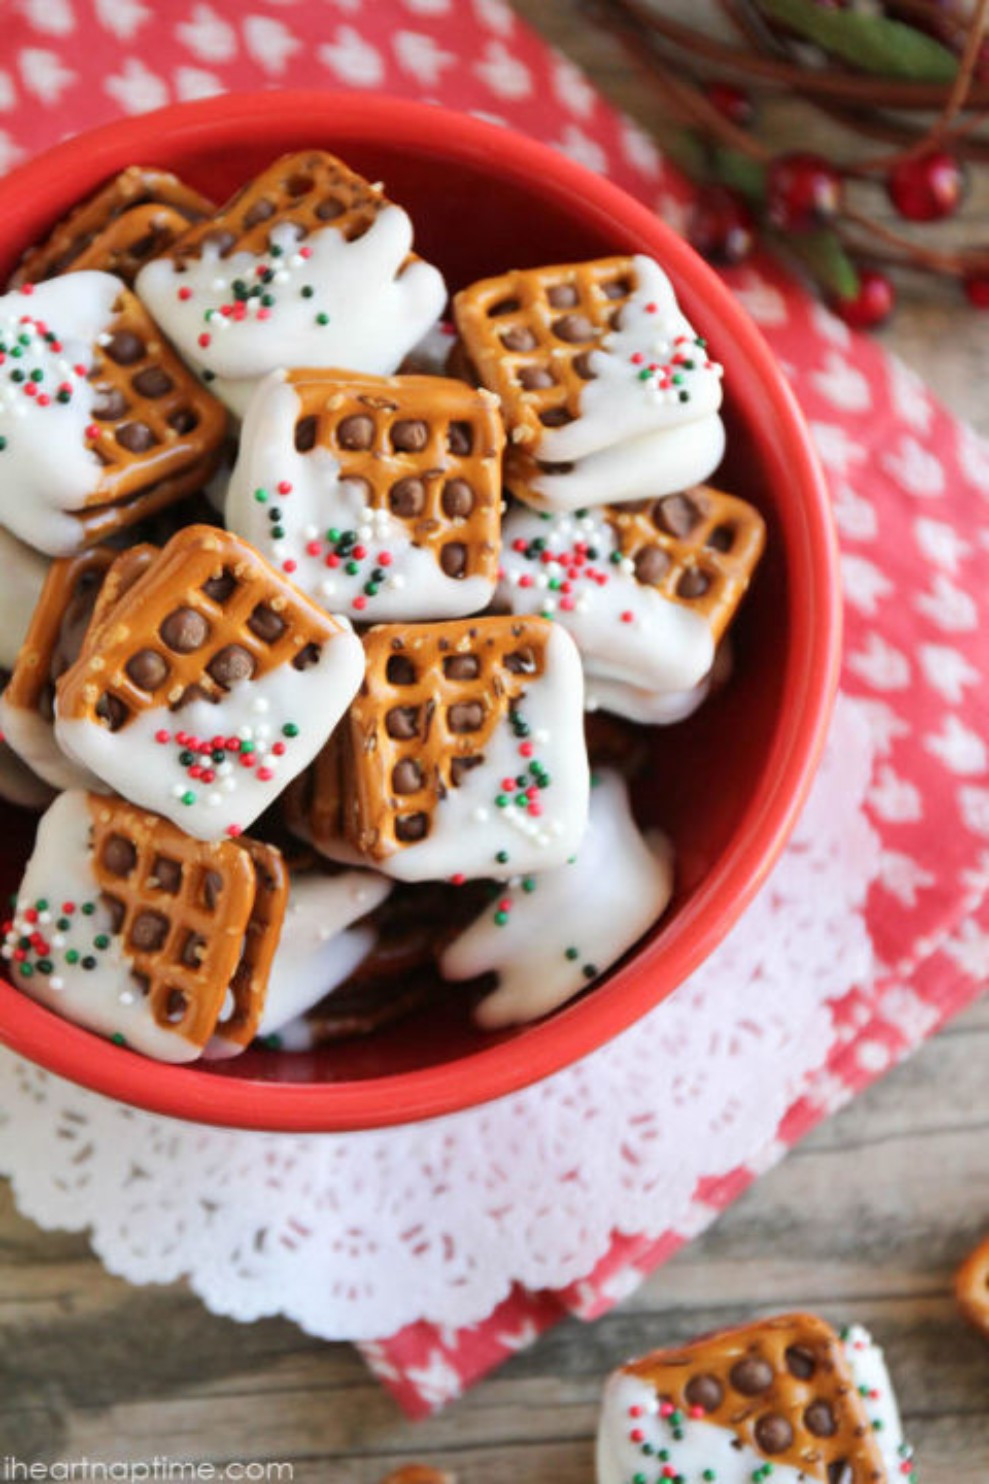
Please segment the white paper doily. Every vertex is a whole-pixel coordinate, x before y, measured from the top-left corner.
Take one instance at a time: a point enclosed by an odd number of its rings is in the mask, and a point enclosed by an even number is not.
[[[0,1051],[0,1171],[10,1174],[19,1208],[46,1228],[90,1229],[94,1248],[108,1269],[138,1284],[186,1278],[210,1310],[243,1320],[281,1313],[323,1338],[374,1340],[421,1319],[458,1328],[484,1318],[516,1282],[533,1289],[556,1288],[585,1277],[607,1250],[613,1231],[653,1236],[679,1227],[687,1232],[696,1183],[760,1158],[799,1087],[824,1059],[833,1037],[827,1001],[870,977],[874,964],[862,906],[880,867],[880,844],[861,812],[874,761],[868,725],[855,701],[840,699],[822,770],[791,842],[761,894],[720,948],[672,998],[604,1049],[539,1085],[486,1107],[421,1125],[362,1134],[292,1136],[229,1131],[179,1123],[117,1105]]]

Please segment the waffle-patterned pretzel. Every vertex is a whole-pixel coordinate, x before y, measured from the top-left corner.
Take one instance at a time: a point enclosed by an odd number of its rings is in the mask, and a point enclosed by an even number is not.
[[[264,1006],[269,974],[281,931],[289,894],[289,874],[279,851],[273,846],[246,837],[236,843],[250,855],[254,868],[256,887],[254,902],[245,933],[242,954],[229,985],[233,1003],[230,1012],[217,1022],[216,1031],[225,1041],[246,1047],[254,1037]]]
[[[623,1373],[637,1376],[654,1388],[657,1396],[686,1414],[729,1429],[769,1461],[803,1471],[808,1479],[851,1484],[885,1484],[887,1474],[865,1405],[835,1332],[818,1317],[800,1313],[771,1319],[715,1334],[677,1350],[657,1351],[623,1367]],[[687,1421],[687,1426],[704,1426],[701,1421]]]
[[[419,625],[382,625],[364,635],[367,674],[343,724],[344,826],[350,842],[377,863],[428,836],[434,810],[446,792],[460,786],[469,770],[483,759],[485,746],[516,698],[544,672],[552,624],[540,618],[498,617]]]
[[[956,1297],[961,1312],[967,1321],[985,1337],[989,1340],[989,1236],[970,1254],[956,1275]]]
[[[81,650],[106,576],[117,554],[109,548],[97,547],[78,555],[53,561],[49,569],[35,610],[5,693],[6,702],[19,710],[38,714],[49,721],[53,718],[56,681],[73,665]]]
[[[47,239],[28,251],[12,277],[10,287],[16,287],[26,282],[38,282],[67,272],[96,267],[130,280],[127,270],[133,260],[134,270],[194,223],[214,211],[212,203],[168,172],[132,165],[58,223]],[[158,240],[145,252],[141,248],[151,233],[159,240],[164,233],[170,233],[168,241]]]
[[[112,560],[99,588],[79,654],[90,654],[100,649],[111,616],[118,601],[146,571],[159,554],[160,548],[145,541],[118,553],[111,552]]]
[[[473,391],[453,379],[423,376],[378,377],[355,374],[292,370],[288,376],[302,409],[296,425],[296,446],[302,450],[327,448],[340,464],[342,478],[362,484],[370,507],[387,510],[407,528],[412,542],[431,551],[444,572],[459,579],[480,575],[494,582],[497,578],[501,496],[500,458],[505,438],[495,398],[485,391]]]
[[[226,428],[225,410],[200,384],[167,343],[139,300],[128,289],[122,289],[112,320],[95,351],[93,368],[88,378],[97,391],[88,443],[103,466],[79,519],[91,529],[101,507],[128,503],[127,524],[158,507],[153,498],[165,488],[170,502],[201,487],[217,462]]]
[[[603,512],[614,530],[618,550],[634,562],[638,580],[654,587],[665,597],[707,617],[715,642],[722,637],[747,589],[765,544],[765,522],[756,509],[741,499],[706,486],[697,487],[652,501],[606,507]]]
[[[250,854],[235,842],[205,843],[191,838],[171,823],[119,799],[88,795],[93,828],[92,871],[111,915],[114,932],[120,935],[157,1025],[175,1031],[194,1044],[205,1047],[212,1034],[241,957],[256,897],[255,865]]]
[[[344,834],[343,783],[343,726],[336,728],[310,765],[289,784],[281,799],[282,813],[287,827],[318,848],[342,839]]]
[[[579,417],[581,391],[590,375],[586,357],[617,324],[621,310],[636,288],[635,263],[631,257],[616,257],[580,263],[514,271],[470,285],[454,297],[454,316],[464,346],[457,363],[475,369],[482,385],[498,394],[512,443],[536,448],[545,428],[556,428]]]
[[[296,226],[299,240],[330,226],[350,242],[363,236],[381,211],[390,203],[381,190],[350,169],[346,164],[327,152],[310,150],[283,156],[243,187],[208,221],[192,226],[169,251],[177,265],[190,258],[199,257],[205,243],[216,244],[222,258],[243,250],[259,255],[268,251],[271,231],[286,222]],[[409,254],[401,268],[416,260],[416,254]]]
[[[258,678],[286,663],[302,669],[317,658],[320,647],[341,632],[342,624],[307,600],[288,580],[273,570],[245,541],[211,526],[191,526],[179,531],[145,573],[118,602],[101,637],[100,648],[85,652],[64,678],[59,694],[59,717],[86,720],[120,731],[138,714],[161,705],[176,709],[192,699],[221,700],[233,683],[251,677]]]

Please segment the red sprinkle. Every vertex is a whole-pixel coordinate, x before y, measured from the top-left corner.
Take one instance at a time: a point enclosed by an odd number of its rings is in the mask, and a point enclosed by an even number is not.
[[[634,620],[634,615],[631,611],[625,610],[620,616],[622,623],[632,623]]]
[[[391,565],[393,559],[391,553],[387,551],[379,552],[378,559],[378,566],[387,567]]]
[[[354,546],[352,553],[354,559],[359,561],[365,559],[367,554],[366,549],[363,545],[358,544]]]
[[[630,1431],[630,1440],[637,1443],[644,1441],[645,1435],[644,1431],[639,1428],[635,1428]]]
[[[325,560],[325,565],[330,568],[335,568],[339,567],[341,559],[336,553],[330,553]]]
[[[178,291],[177,296],[180,301],[185,302],[189,300],[192,296],[192,290],[187,286],[183,286]]]
[[[62,903],[62,913],[66,915],[72,915],[76,910],[76,904],[72,901],[67,901]]]
[[[202,332],[198,337],[198,345],[203,348],[208,347],[211,343],[211,335],[207,332]]]
[[[289,481],[280,481],[277,486],[277,492],[283,496],[291,493],[293,486]]]
[[[654,302],[646,305],[645,308],[646,312],[651,314],[657,312],[658,305]]]
[[[286,750],[285,743],[279,741],[273,744],[271,750],[275,756],[283,756]]]
[[[289,559],[282,563],[284,572],[290,574],[296,571],[297,565],[294,559]]]
[[[353,603],[352,605],[356,610],[361,611],[366,608],[366,597],[363,595],[359,595],[353,599]]]
[[[673,1413],[675,1409],[673,1402],[665,1401],[660,1404],[659,1413],[662,1418],[669,1418]]]
[[[242,753],[239,758],[239,762],[242,767],[249,768],[253,767],[255,763],[255,755],[252,753]]]
[[[628,1415],[632,1417],[638,1417],[642,1415],[643,1409],[640,1405],[633,1405],[628,1408]]]
[[[534,749],[533,743],[527,741],[520,744],[519,749],[519,754],[524,758],[529,758],[533,755]]]
[[[466,879],[464,873],[460,872],[456,872],[450,878],[450,883],[457,886],[462,885]]]
[[[98,439],[100,435],[100,428],[95,424],[90,423],[85,430],[86,437],[93,440]]]
[[[242,827],[233,823],[232,825],[228,826],[226,832],[229,837],[236,838],[242,833]]]
[[[314,557],[319,555],[322,549],[320,541],[313,541],[308,542],[305,549],[307,554]]]
[[[272,769],[268,767],[259,767],[256,775],[260,781],[269,781],[273,778],[274,774]]]
[[[502,789],[507,792],[513,791],[515,787],[515,780],[510,777],[504,777],[501,782]]]
[[[527,807],[526,813],[533,817],[539,817],[542,812],[541,806],[538,803],[532,802]]]

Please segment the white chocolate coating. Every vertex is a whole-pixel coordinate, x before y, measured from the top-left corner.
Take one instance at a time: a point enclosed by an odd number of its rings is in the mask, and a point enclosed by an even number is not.
[[[0,669],[11,670],[14,666],[42,590],[49,566],[47,559],[0,526]],[[0,476],[5,466],[0,460]]]
[[[617,553],[611,527],[598,509],[546,518],[524,507],[515,507],[503,523],[502,578],[497,596],[517,614],[541,613],[564,626],[574,636],[588,674],[659,696],[695,691],[712,667],[715,646],[707,617],[684,604],[670,601],[651,586],[637,581],[631,559],[611,560]],[[545,544],[539,552],[532,546],[537,540]]]
[[[594,375],[581,386],[578,418],[562,427],[544,429],[539,441],[538,457],[552,461],[576,460],[648,434],[677,429],[701,421],[718,411],[722,400],[722,366],[710,360],[704,345],[678,306],[671,282],[656,261],[644,255],[634,256],[636,289],[621,308],[619,327],[608,332],[589,356],[589,368]]]
[[[191,365],[215,378],[209,386],[237,416],[243,416],[256,381],[278,367],[333,367],[389,375],[440,315],[446,299],[445,283],[437,268],[418,260],[399,271],[412,245],[412,223],[402,207],[386,205],[363,236],[350,243],[332,226],[313,232],[300,244],[290,223],[281,223],[270,234],[274,251],[261,256],[243,250],[221,259],[217,244],[204,244],[201,258],[189,260],[181,273],[167,256],[146,264],[137,277],[136,291]],[[220,311],[235,304],[234,281],[256,282],[258,270],[273,270],[264,306],[258,296],[249,300],[241,317]]]
[[[609,968],[658,919],[668,903],[673,887],[672,851],[662,842],[654,849],[641,836],[632,817],[625,781],[613,770],[602,770],[591,792],[588,828],[573,862],[536,875],[528,884],[512,883],[500,903],[491,906],[445,949],[440,959],[441,974],[450,980],[467,980],[494,971],[498,976],[498,987],[480,1002],[474,1017],[487,1030],[533,1020],[561,1006]]]
[[[586,707],[588,711],[605,711],[642,725],[671,725],[686,719],[697,711],[711,692],[711,678],[707,677],[693,687],[684,691],[655,692],[644,690],[606,676],[597,675],[592,669],[585,667]]]
[[[6,692],[0,695],[0,728],[9,746],[37,776],[58,790],[78,788],[107,792],[107,786],[88,769],[77,764],[62,751],[56,740],[53,726],[35,710],[28,710],[12,705]]]
[[[904,1461],[912,1456],[912,1450],[905,1442],[897,1401],[887,1368],[883,1352],[863,1325],[852,1325],[843,1335],[843,1347],[857,1387],[865,1389],[864,1399],[890,1479],[898,1481],[904,1477]]]
[[[96,722],[56,717],[56,738],[63,749],[130,801],[170,819],[188,833],[202,839],[215,839],[247,828],[321,749],[356,693],[364,674],[364,652],[359,640],[348,628],[324,642],[318,662],[301,671],[286,663],[260,677],[236,682],[219,704],[197,699],[176,712],[158,706],[139,713],[117,733]],[[179,761],[186,749],[177,732],[208,740],[217,736],[238,738],[257,761],[249,767],[228,756],[211,779],[199,780]],[[285,725],[298,728],[292,737],[283,732]]]
[[[589,772],[583,730],[583,680],[579,656],[571,637],[556,627],[547,638],[545,671],[531,682],[516,707],[530,734],[523,742],[515,735],[508,715],[501,719],[484,749],[483,762],[467,771],[460,786],[450,788],[434,809],[428,836],[416,843],[406,845],[376,866],[389,875],[404,881],[438,880],[459,874],[468,879],[498,877],[548,870],[563,863],[577,850],[584,835],[588,816]],[[517,805],[503,790],[503,780],[517,776],[532,763],[542,764],[552,783],[538,794],[537,814]],[[509,860],[500,864],[496,858],[504,850]]]
[[[258,385],[244,420],[239,456],[227,491],[227,526],[252,543],[279,571],[288,563],[293,581],[326,610],[366,621],[437,620],[465,616],[480,611],[490,602],[495,584],[479,574],[460,579],[447,576],[430,550],[413,545],[408,527],[387,510],[370,508],[357,484],[340,479],[340,464],[326,447],[301,454],[294,445],[294,429],[302,410],[294,387],[277,372]],[[357,532],[359,548],[365,552],[352,575],[338,556],[332,569],[326,565],[334,544],[324,539],[329,529]],[[377,589],[371,596],[366,591],[372,571],[382,575],[371,585]],[[278,486],[291,485],[289,495],[278,495]],[[384,567],[377,561],[382,552],[387,559]]]
[[[61,793],[39,823],[36,844],[19,891],[13,943],[24,933],[41,932],[49,948],[50,974],[34,968],[29,976],[13,958],[11,940],[2,948],[14,983],[33,998],[64,1017],[108,1037],[122,1036],[129,1047],[159,1060],[176,1063],[195,1060],[200,1050],[178,1032],[159,1027],[131,971],[132,966],[121,938],[112,932],[110,913],[102,902],[91,869],[91,820],[86,795],[78,790]],[[40,899],[50,904],[33,925],[23,917]],[[67,931],[57,928],[63,903],[74,904]],[[80,955],[74,963],[67,960],[67,953]],[[84,915],[83,904],[92,904],[92,912]],[[96,959],[95,966],[85,968],[87,958]],[[108,942],[106,947],[97,947],[95,939]]]
[[[0,799],[27,809],[43,810],[52,802],[52,790],[27,767],[13,750],[0,737]]]
[[[649,498],[658,498],[706,482],[719,466],[725,450],[725,427],[718,413],[713,413],[685,425],[646,435],[595,452],[577,461],[564,472],[540,472],[527,488],[525,498],[530,505],[550,511],[571,511],[588,506]]]
[[[108,328],[122,284],[106,273],[88,271],[67,274],[0,297],[0,343],[6,347],[0,371],[0,438],[6,440],[0,454],[0,522],[31,545],[51,555],[66,555],[81,548],[79,524],[67,513],[81,509],[99,481],[101,464],[85,439],[98,392],[85,378],[93,362],[93,348]],[[60,388],[69,400],[59,401]]]

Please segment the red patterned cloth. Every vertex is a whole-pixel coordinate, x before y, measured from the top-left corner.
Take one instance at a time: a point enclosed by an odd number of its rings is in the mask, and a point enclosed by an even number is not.
[[[832,483],[849,609],[842,689],[866,704],[882,756],[866,807],[884,853],[865,913],[882,972],[833,1006],[834,1037],[826,1067],[811,1079],[779,1128],[778,1143],[731,1176],[696,1190],[696,1230],[715,1217],[764,1167],[832,1110],[909,1052],[977,994],[989,970],[989,656],[983,634],[989,631],[989,445],[949,416],[911,372],[821,310],[773,264],[763,261],[727,275],[783,363],[811,424]],[[529,33],[501,0],[226,0],[153,5],[152,0],[8,0],[0,43],[0,170],[72,132],[119,115],[232,88],[346,86],[432,99],[519,127],[600,170],[676,222],[688,193],[639,131],[607,106],[578,71]],[[420,1323],[364,1350],[374,1369],[413,1415],[443,1404],[568,1312],[592,1319],[626,1294],[685,1239],[671,1233],[655,1242],[618,1235],[607,1257],[577,1285],[552,1293],[513,1292],[485,1322],[455,1335]]]

